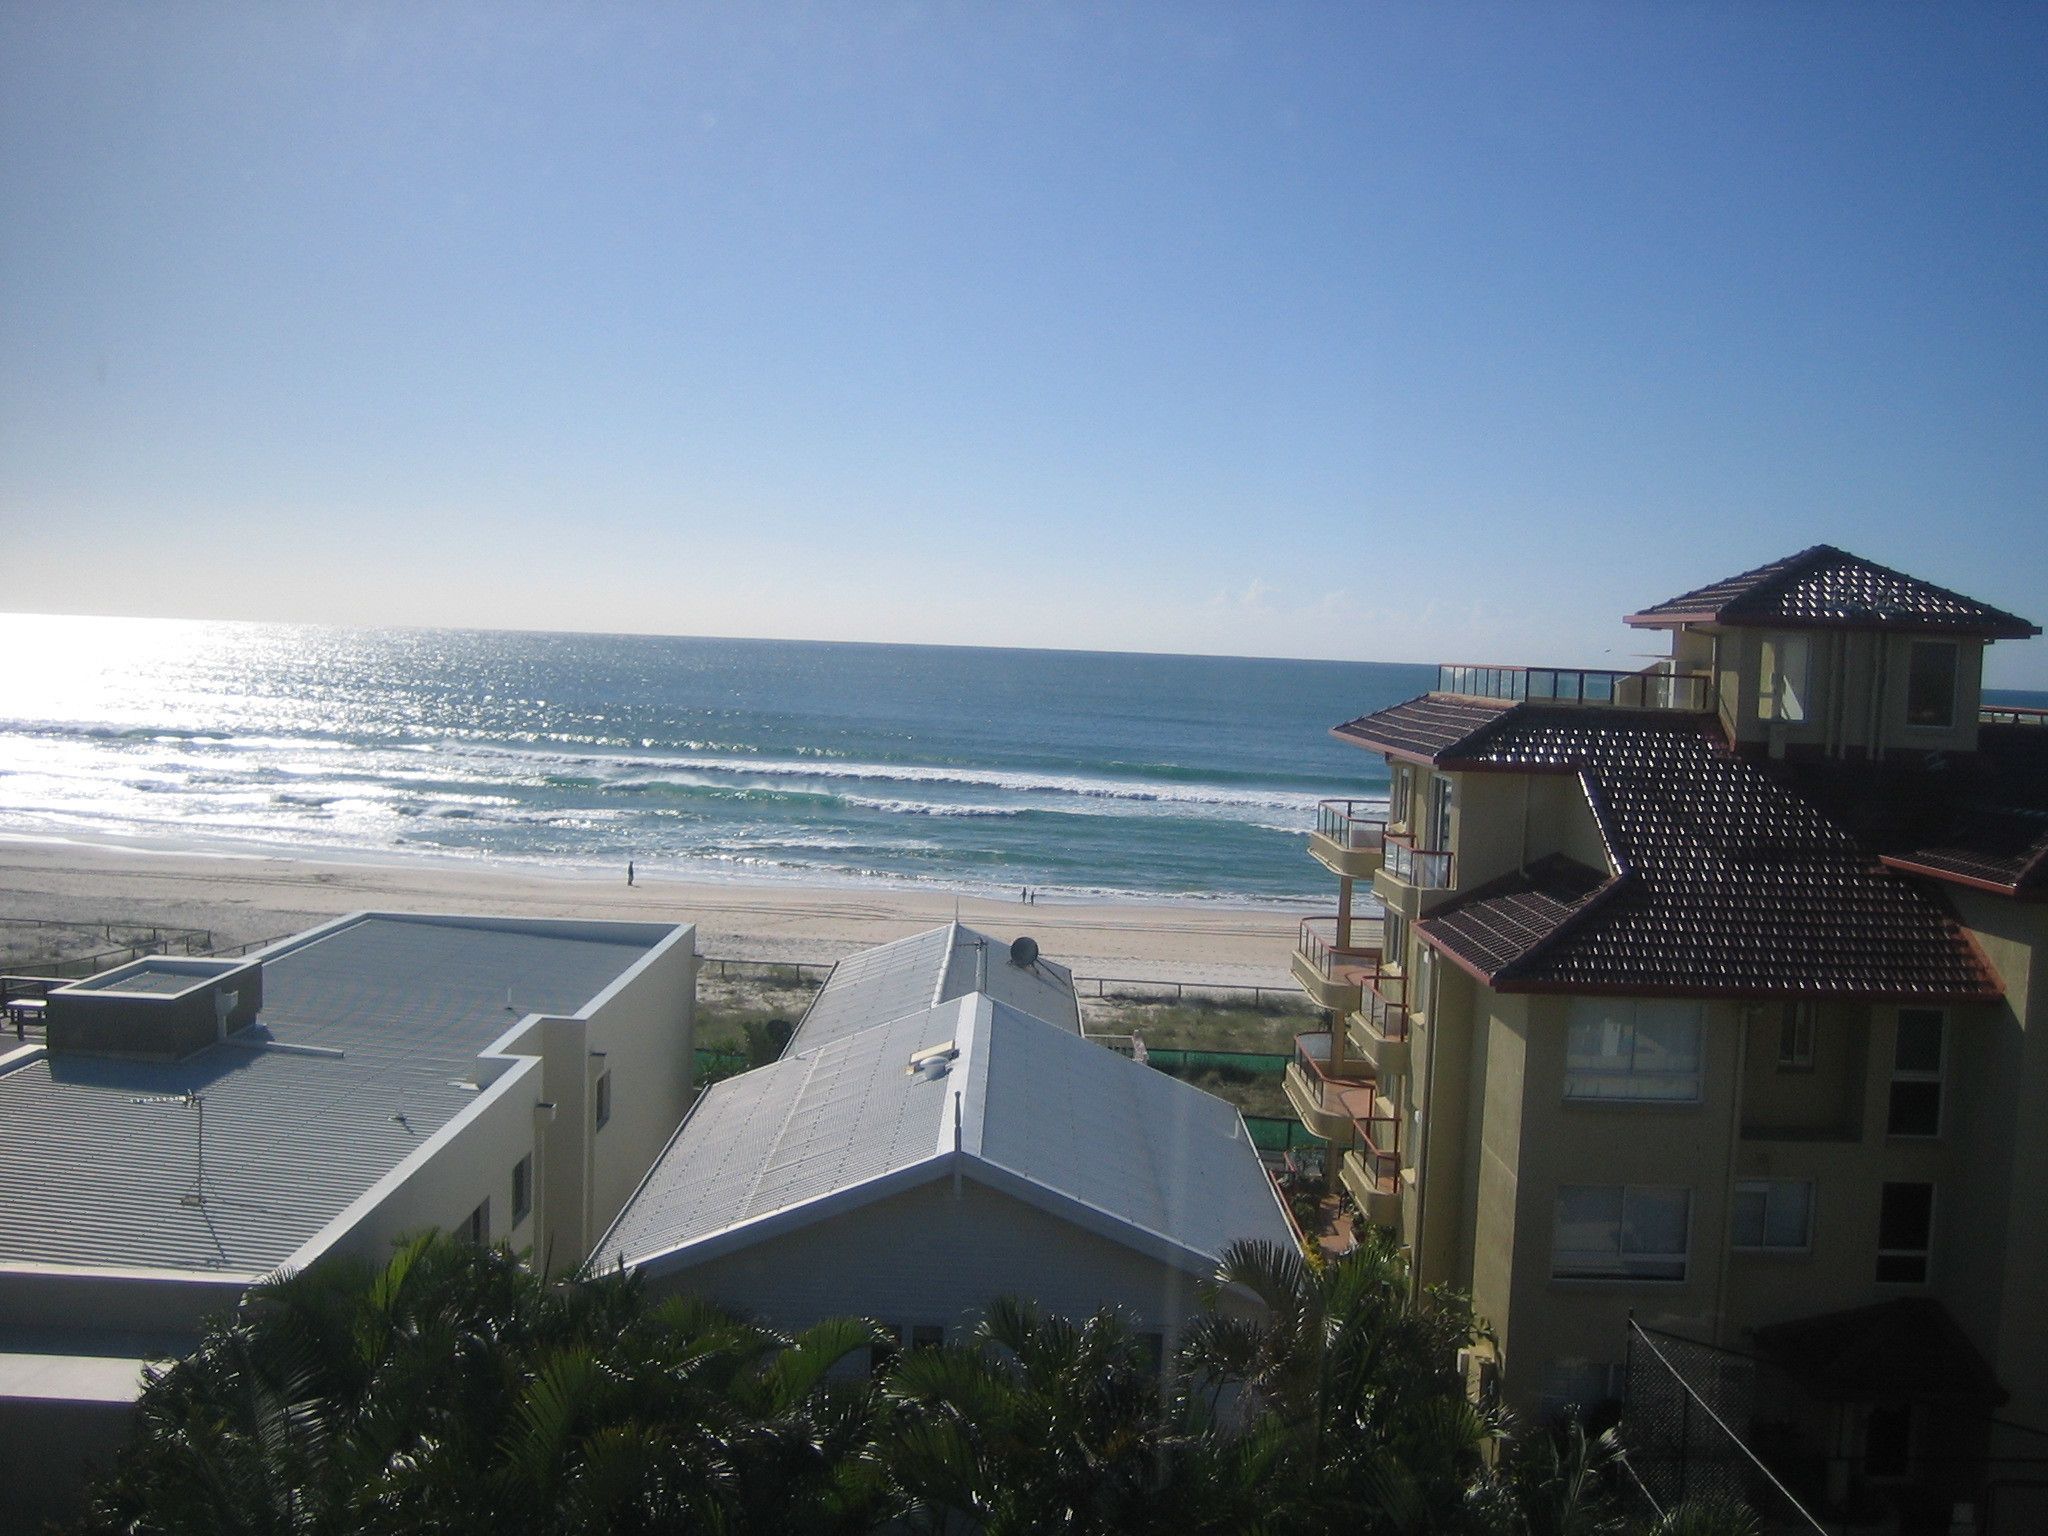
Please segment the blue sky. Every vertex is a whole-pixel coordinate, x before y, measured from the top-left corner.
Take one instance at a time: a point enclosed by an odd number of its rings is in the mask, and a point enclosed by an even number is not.
[[[1615,622],[1628,609],[1824,540],[2048,621],[2048,9],[2017,6],[847,6],[11,6],[0,12],[0,500],[10,608],[1333,656],[1600,663],[1650,646]],[[1997,650],[1993,681],[2048,687],[2048,641]]]

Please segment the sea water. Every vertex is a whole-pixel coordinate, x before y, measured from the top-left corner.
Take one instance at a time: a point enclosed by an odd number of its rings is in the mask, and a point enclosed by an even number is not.
[[[1330,880],[1303,853],[1320,798],[1384,796],[1384,762],[1329,735],[1332,725],[1428,690],[1435,668],[1409,665],[642,636],[435,630],[357,630],[289,625],[0,616],[0,834],[217,850],[469,861],[660,876],[915,884],[971,892],[1263,904],[1329,900]]]

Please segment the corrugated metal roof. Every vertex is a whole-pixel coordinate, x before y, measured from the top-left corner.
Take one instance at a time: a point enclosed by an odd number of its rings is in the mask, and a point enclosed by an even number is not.
[[[873,1027],[978,992],[1076,1034],[1080,1033],[1079,1007],[1069,970],[1041,957],[1028,967],[1013,965],[1008,944],[960,924],[953,923],[858,953],[840,962],[810,1006],[784,1053],[793,1056],[831,1039]]]
[[[1147,1236],[1193,1259],[1212,1261],[1240,1237],[1290,1242],[1284,1215],[1234,1106],[986,995],[974,995],[846,1036],[711,1087],[592,1257],[594,1266],[666,1256],[687,1264],[691,1251],[813,1206],[821,1216],[888,1177],[920,1170],[935,1178],[952,1165],[957,1095],[963,1173],[1005,1174],[1061,1211],[1085,1206],[1131,1237]],[[913,1053],[949,1043],[960,1053],[936,1081],[908,1070]]]
[[[8,1169],[6,1197],[0,1201],[0,1260],[258,1273],[273,1269],[476,1098],[451,1082],[472,1075],[480,1052],[529,1012],[574,1014],[650,950],[654,944],[496,928],[461,921],[367,915],[265,956],[263,1021],[243,1038],[168,1064],[72,1055],[40,1058],[0,1077],[0,1155]],[[184,1103],[135,1103],[190,1094],[204,1095],[205,1205],[180,1203],[195,1187],[199,1110]],[[264,1039],[340,1052],[340,1057],[262,1049]]]

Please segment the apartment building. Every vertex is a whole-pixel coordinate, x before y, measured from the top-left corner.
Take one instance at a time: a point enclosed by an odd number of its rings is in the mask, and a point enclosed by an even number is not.
[[[1469,1289],[1499,1339],[1487,1370],[1513,1405],[1533,1415],[1615,1396],[1633,1320],[1723,1350],[1759,1374],[1759,1419],[1832,1501],[1915,1482],[1967,1499],[2048,1446],[2048,991],[2031,977],[2048,943],[2048,715],[1980,704],[1984,647],[2040,633],[2026,620],[1824,545],[1628,615],[1627,624],[1669,639],[1669,654],[1641,672],[1445,666],[1435,691],[1334,728],[1388,764],[1388,802],[1327,802],[1309,851],[1339,878],[1339,914],[1304,929],[1294,969],[1331,1026],[1302,1040],[1287,1085],[1307,1126],[1330,1140],[1333,1175],[1407,1245],[1417,1282]],[[1384,919],[1363,920],[1367,880]]]

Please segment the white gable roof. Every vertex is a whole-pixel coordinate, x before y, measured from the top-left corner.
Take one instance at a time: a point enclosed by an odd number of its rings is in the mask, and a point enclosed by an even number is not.
[[[1027,967],[1014,964],[1008,944],[956,922],[860,952],[838,963],[806,1012],[784,1054],[797,1055],[829,1040],[937,1007],[976,992],[1073,1033],[1080,1034],[1079,1007],[1069,970],[1040,956]]]
[[[1227,1246],[1242,1238],[1291,1243],[1287,1218],[1237,1112],[1230,1104],[988,996],[978,993],[841,1038],[710,1087],[597,1249],[592,1265],[621,1264],[658,1271],[680,1268],[955,1171],[1191,1272],[1206,1275]],[[955,1053],[940,1076],[911,1068],[914,1053],[949,1046]]]

